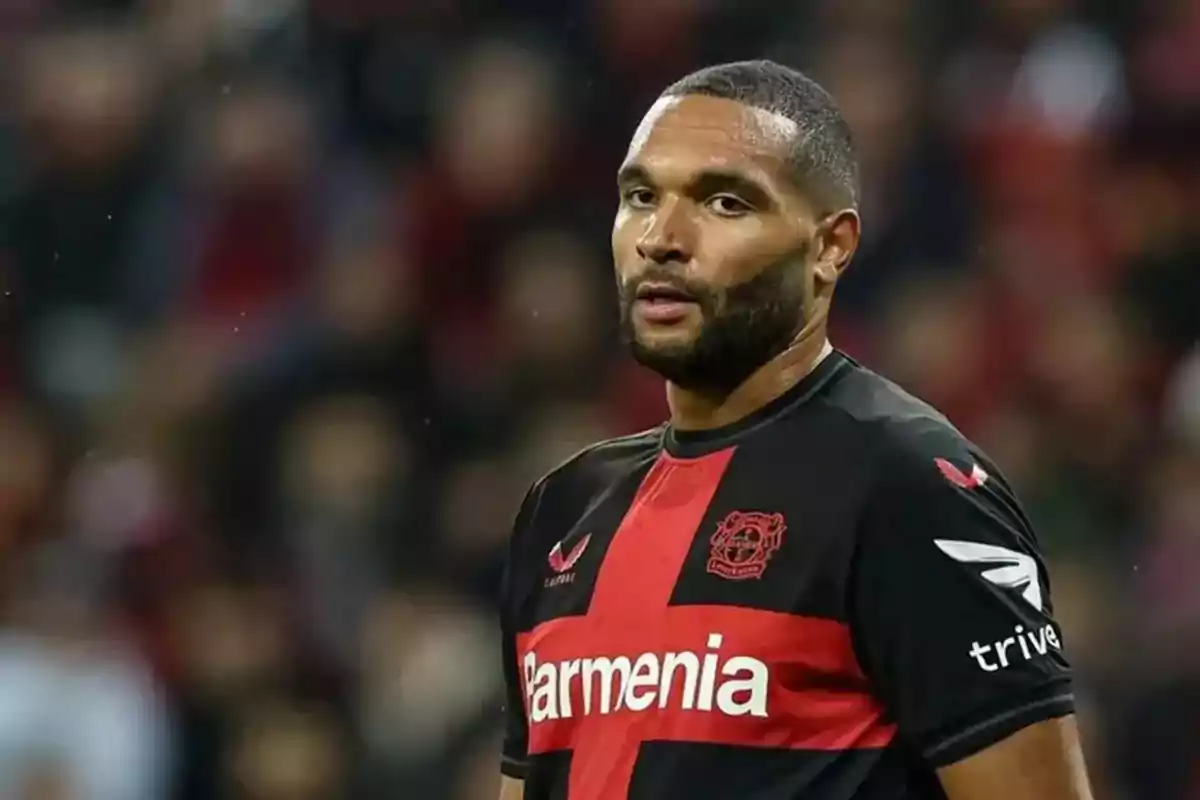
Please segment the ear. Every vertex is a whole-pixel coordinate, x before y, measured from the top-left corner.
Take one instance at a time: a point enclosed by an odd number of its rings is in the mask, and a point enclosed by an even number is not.
[[[847,208],[830,214],[820,224],[816,241],[818,249],[814,265],[814,278],[818,282],[831,287],[850,262],[858,246],[860,238],[860,219],[856,210]]]

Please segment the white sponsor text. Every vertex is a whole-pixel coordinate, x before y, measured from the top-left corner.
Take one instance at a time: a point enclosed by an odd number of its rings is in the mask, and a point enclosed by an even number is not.
[[[1061,643],[1053,625],[1047,624],[1035,631],[1027,631],[1021,624],[1015,627],[1013,636],[985,645],[977,641],[973,642],[969,654],[983,671],[992,672],[1007,668],[1015,661],[1032,661],[1035,657],[1047,655],[1050,648],[1061,651]]]
[[[577,658],[564,661],[540,661],[535,651],[526,652],[522,662],[527,698],[527,713],[531,723],[570,718],[580,715],[608,714],[623,710],[637,712],[673,708],[720,713],[732,716],[767,717],[769,669],[764,662],[746,655],[723,658],[719,651],[723,641],[722,634],[712,633],[707,638],[707,651],[702,654],[691,651]]]

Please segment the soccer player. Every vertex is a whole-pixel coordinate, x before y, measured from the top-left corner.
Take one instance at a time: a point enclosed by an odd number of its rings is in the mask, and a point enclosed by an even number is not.
[[[900,800],[1091,800],[1073,713],[1072,685],[1034,532],[994,464],[935,410],[830,346],[825,333],[835,286],[859,244],[857,170],[849,132],[830,95],[806,76],[766,60],[706,67],[668,88],[640,122],[618,176],[620,200],[612,240],[623,328],[636,360],[665,378],[671,419],[655,429],[590,446],[532,486],[515,521],[502,610],[508,704],[502,771],[504,800]]]

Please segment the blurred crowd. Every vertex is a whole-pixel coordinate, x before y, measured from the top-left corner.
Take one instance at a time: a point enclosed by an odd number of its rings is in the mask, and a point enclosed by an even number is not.
[[[1200,3],[1189,0],[491,0],[7,0],[0,4],[0,687],[0,797],[16,800],[493,800],[497,773],[500,674],[492,615],[500,552],[527,483],[587,442],[658,423],[666,413],[660,381],[632,365],[616,344],[608,232],[615,203],[613,175],[640,114],[665,84],[706,62],[770,55],[812,73],[835,93],[856,134],[864,170],[864,245],[839,291],[834,342],[941,408],[995,457],[1022,494],[1052,561],[1056,605],[1079,673],[1088,751],[1103,799],[1200,799],[1200,56]]]

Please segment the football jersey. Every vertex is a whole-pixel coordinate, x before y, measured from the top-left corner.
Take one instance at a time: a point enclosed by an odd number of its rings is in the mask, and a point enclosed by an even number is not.
[[[703,431],[674,431],[669,425],[591,446],[550,473],[528,491],[514,525],[501,609],[508,702],[502,772],[525,781],[525,800],[658,800],[677,797],[722,800],[861,800],[945,797],[934,773],[1033,723],[1073,713],[1072,688],[1059,628],[1052,618],[1049,583],[1032,527],[995,465],[935,410],[836,350],[787,393],[732,426]]]

